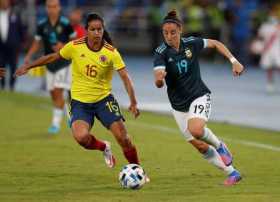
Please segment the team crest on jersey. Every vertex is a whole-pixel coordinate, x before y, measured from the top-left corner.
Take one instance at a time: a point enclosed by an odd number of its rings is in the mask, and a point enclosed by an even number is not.
[[[62,31],[62,27],[61,26],[57,26],[56,31],[58,32],[56,33],[61,33]]]
[[[185,54],[187,58],[191,58],[192,57],[192,53],[190,49],[186,48],[188,49],[185,49]]]
[[[100,61],[104,63],[105,61],[106,63],[107,57],[105,55],[101,55],[99,58]]]

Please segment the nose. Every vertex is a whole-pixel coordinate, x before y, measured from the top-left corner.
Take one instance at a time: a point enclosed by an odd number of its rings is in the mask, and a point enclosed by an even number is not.
[[[166,34],[166,38],[168,41],[171,40],[171,34],[167,33],[169,34]]]

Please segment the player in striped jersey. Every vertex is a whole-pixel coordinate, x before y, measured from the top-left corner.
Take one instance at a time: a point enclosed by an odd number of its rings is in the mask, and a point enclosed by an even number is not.
[[[225,171],[228,176],[224,183],[228,186],[235,184],[241,180],[240,173],[232,166],[232,156],[225,144],[208,128],[206,124],[209,118],[211,109],[211,92],[201,79],[199,63],[199,53],[205,48],[215,48],[223,55],[231,61],[233,74],[238,77],[243,71],[243,66],[237,61],[226,47],[222,43],[215,40],[198,38],[193,37],[185,38],[181,37],[182,23],[177,16],[176,11],[171,11],[164,19],[162,26],[163,35],[165,40],[163,44],[156,49],[154,62],[155,84],[160,89],[166,82],[168,96],[171,104],[174,117],[182,133],[188,142],[192,144],[204,157],[208,162]]]
[[[37,66],[50,63],[62,58],[72,61],[72,79],[71,94],[72,98],[71,107],[71,127],[73,135],[77,142],[86,149],[103,151],[106,163],[109,168],[115,166],[115,160],[112,154],[109,142],[98,140],[90,131],[94,123],[95,116],[106,128],[110,130],[121,147],[125,156],[129,163],[139,164],[139,161],[136,148],[132,143],[124,124],[124,119],[122,115],[118,104],[111,92],[112,87],[111,82],[114,69],[118,72],[123,82],[128,94],[130,101],[129,111],[133,114],[135,118],[139,116],[139,111],[137,107],[137,102],[132,82],[124,63],[119,53],[116,48],[112,46],[112,41],[108,33],[105,29],[103,20],[99,15],[92,13],[87,16],[86,24],[87,36],[68,43],[57,53],[49,54],[38,59],[32,63],[24,65],[16,71],[16,76],[24,75],[30,69]]]

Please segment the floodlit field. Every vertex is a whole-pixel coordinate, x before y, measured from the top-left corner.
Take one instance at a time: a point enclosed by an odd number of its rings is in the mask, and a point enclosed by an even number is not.
[[[188,201],[219,202],[280,202],[280,133],[222,124],[209,123],[209,127],[228,144],[234,156],[234,162],[243,175],[243,182],[233,187],[225,187],[221,185],[225,177],[223,173],[210,165],[182,138],[172,117],[145,112],[135,121],[131,115],[125,112],[127,128],[138,148],[139,155],[143,166],[151,179],[151,183],[147,184],[140,190],[134,191],[121,189],[118,182],[118,174],[121,168],[126,162],[118,146],[112,136],[97,122],[92,132],[100,139],[106,139],[112,142],[113,151],[117,159],[117,166],[113,169],[108,169],[105,165],[102,153],[95,151],[86,151],[77,144],[72,137],[65,121],[60,135],[50,135],[46,133],[51,117],[51,105],[49,99],[21,94],[12,94],[0,91],[0,202],[17,201],[36,202],[57,201],[90,202],[94,201],[105,202],[109,201],[116,202],[134,201],[153,202],[161,201],[180,202]]]

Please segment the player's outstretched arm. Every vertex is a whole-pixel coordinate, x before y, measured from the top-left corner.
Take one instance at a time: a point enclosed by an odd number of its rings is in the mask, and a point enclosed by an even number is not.
[[[15,76],[20,76],[26,74],[28,71],[29,70],[35,67],[45,65],[53,62],[57,60],[62,58],[59,53],[53,53],[51,54],[50,54],[43,56],[39,58],[33,62],[29,64],[24,64],[19,68],[16,71],[14,75]]]
[[[5,76],[5,69],[4,68],[0,68],[0,79]]]
[[[162,88],[164,85],[164,79],[166,75],[166,73],[164,69],[156,69],[155,71],[154,69],[154,74],[155,84],[158,88]]]
[[[139,109],[137,107],[137,102],[133,85],[132,80],[131,80],[129,75],[126,69],[127,68],[123,68],[119,70],[118,71],[118,72],[123,82],[130,99],[130,103],[129,110],[134,116],[136,119],[140,114]]]
[[[226,57],[232,64],[232,71],[234,76],[238,76],[242,74],[244,70],[244,66],[236,59],[225,45],[219,41],[210,39],[208,39],[207,42],[208,42],[207,45],[208,48],[216,48],[218,51],[220,53]]]

